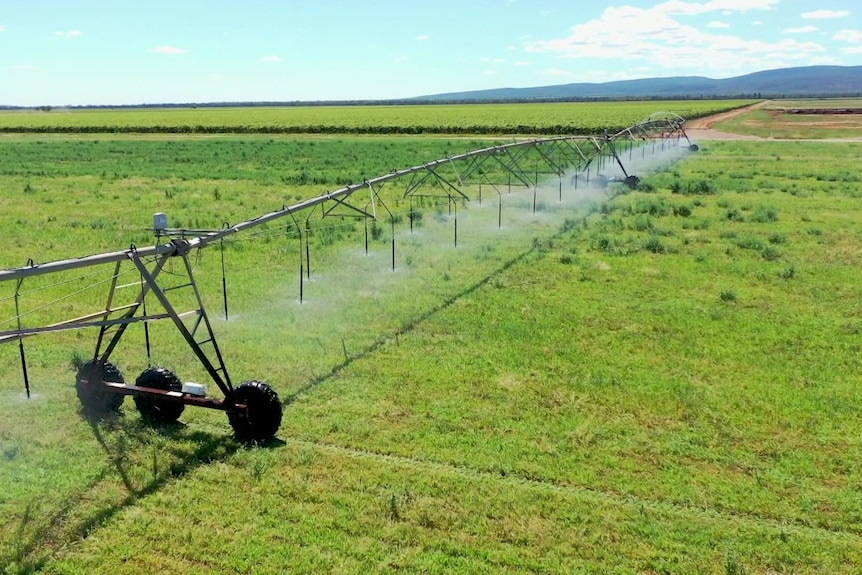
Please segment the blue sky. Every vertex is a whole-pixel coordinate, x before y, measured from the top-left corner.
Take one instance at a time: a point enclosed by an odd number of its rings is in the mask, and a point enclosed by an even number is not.
[[[820,64],[855,65],[862,63],[862,4],[857,0],[610,0],[605,2],[576,0],[142,0],[3,0],[0,4],[0,105],[91,105],[218,101],[386,99],[500,87],[522,87],[678,75],[698,75],[721,78],[772,68]]]

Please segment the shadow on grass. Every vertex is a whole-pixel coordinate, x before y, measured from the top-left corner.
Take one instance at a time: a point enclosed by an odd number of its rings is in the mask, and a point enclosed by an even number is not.
[[[333,378],[356,361],[369,356],[392,340],[412,331],[418,326],[432,317],[452,306],[461,299],[470,295],[481,288],[487,285],[506,271],[532,254],[539,248],[534,244],[532,248],[505,262],[498,268],[483,278],[439,303],[411,320],[395,331],[379,337],[367,347],[354,354],[348,356],[341,362],[332,367],[330,371],[317,376],[282,400],[283,406],[288,406],[299,397]],[[562,230],[549,239],[554,239],[566,231]]]
[[[182,477],[203,465],[226,459],[244,446],[229,435],[218,436],[199,430],[188,430],[183,423],[157,426],[138,420],[126,422],[119,413],[106,418],[95,418],[81,412],[91,427],[94,437],[107,454],[109,463],[89,482],[68,495],[62,505],[45,515],[38,513],[33,502],[28,505],[17,527],[12,544],[0,553],[0,565],[5,566],[3,573],[28,574],[40,571],[55,552],[75,541],[87,538],[91,532],[140,499],[155,493],[171,481]],[[159,451],[152,451],[152,479],[137,486],[130,471],[136,462],[140,468],[140,455],[144,448],[152,450],[150,444],[154,433],[170,440],[170,444]],[[126,496],[99,499],[99,491],[112,477],[115,471],[126,491]],[[279,447],[285,443],[273,440],[260,447]],[[159,455],[170,463],[160,468],[158,459]]]

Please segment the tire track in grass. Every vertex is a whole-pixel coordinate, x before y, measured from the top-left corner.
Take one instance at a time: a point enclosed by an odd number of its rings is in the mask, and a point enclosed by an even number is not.
[[[641,498],[630,494],[580,485],[565,484],[546,479],[537,479],[513,473],[499,472],[451,462],[423,459],[347,446],[296,438],[285,438],[285,445],[305,449],[322,451],[330,454],[388,464],[407,470],[416,471],[435,472],[455,477],[503,483],[511,487],[572,495],[585,500],[617,506],[628,506],[684,518],[692,518],[724,524],[773,530],[777,536],[794,535],[815,539],[840,540],[844,542],[857,544],[862,542],[862,534],[840,529],[807,525],[799,522],[784,522],[755,514]]]

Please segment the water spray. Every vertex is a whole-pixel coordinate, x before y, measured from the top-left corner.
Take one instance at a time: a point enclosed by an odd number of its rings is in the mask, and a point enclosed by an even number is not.
[[[23,339],[43,333],[97,327],[98,333],[92,359],[81,365],[76,378],[76,391],[86,413],[99,417],[119,408],[125,395],[132,396],[140,412],[156,422],[171,423],[189,405],[225,411],[238,439],[255,442],[271,439],[281,425],[282,406],[275,389],[260,380],[250,380],[234,386],[207,314],[189,259],[191,253],[216,244],[221,247],[222,287],[225,320],[229,319],[224,242],[227,238],[281,218],[291,217],[300,244],[299,297],[303,302],[305,279],[311,279],[310,239],[316,229],[314,217],[320,206],[319,218],[362,218],[365,223],[365,254],[369,253],[368,223],[379,222],[378,206],[390,220],[392,271],[396,270],[395,217],[381,196],[381,189],[388,183],[405,183],[401,198],[409,200],[410,232],[414,224],[414,198],[431,197],[447,200],[454,225],[454,244],[459,246],[457,201],[468,202],[475,195],[482,206],[484,186],[489,186],[498,194],[497,227],[502,229],[503,186],[510,195],[514,185],[533,190],[532,213],[537,214],[540,174],[558,178],[558,201],[563,202],[563,178],[568,176],[576,191],[581,180],[602,188],[616,181],[634,188],[639,178],[623,164],[616,142],[627,144],[630,169],[635,142],[641,146],[641,159],[645,161],[647,144],[671,147],[686,139],[689,151],[698,151],[684,132],[685,119],[670,113],[659,113],[618,133],[587,136],[558,136],[517,141],[488,147],[399,170],[319,195],[234,225],[225,224],[220,230],[170,229],[164,212],[155,214],[153,226],[157,244],[35,265],[31,260],[23,267],[0,270],[0,282],[17,281],[14,296],[15,317],[0,324],[13,323],[17,327],[0,332],[0,344],[18,342],[26,393],[31,396]],[[30,312],[21,311],[22,287],[28,278],[114,263],[104,308],[80,317],[40,326],[24,326],[23,318]],[[171,321],[224,398],[207,397],[204,385],[182,382],[171,370],[150,365],[149,322]],[[149,367],[130,385],[109,358],[128,327],[137,323],[144,323]],[[125,303],[115,302],[119,278],[129,266],[141,280],[131,286],[138,288]],[[155,297],[164,311],[158,314],[147,310],[146,297]],[[180,292],[193,303],[191,310],[178,310]],[[179,260],[181,271],[162,274],[167,264]],[[307,213],[304,229],[296,220],[297,213]]]

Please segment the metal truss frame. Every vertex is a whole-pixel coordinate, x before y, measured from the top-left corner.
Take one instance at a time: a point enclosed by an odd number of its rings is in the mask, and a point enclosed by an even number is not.
[[[437,197],[452,201],[467,201],[478,186],[478,200],[482,202],[482,185],[489,186],[500,196],[502,187],[537,188],[543,177],[558,177],[562,191],[562,179],[567,173],[585,174],[588,182],[592,171],[597,177],[610,162],[629,175],[617,149],[617,142],[628,142],[629,148],[660,140],[679,142],[682,138],[691,146],[684,129],[685,120],[675,114],[659,113],[616,134],[593,136],[561,136],[521,140],[480,149],[399,170],[341,188],[218,230],[156,230],[158,240],[166,240],[153,246],[140,248],[133,246],[124,250],[38,264],[31,260],[23,267],[0,270],[0,282],[16,281],[15,303],[17,320],[15,329],[0,331],[0,344],[18,342],[26,387],[29,394],[23,339],[41,333],[97,327],[99,331],[93,357],[94,362],[107,362],[130,324],[170,319],[214,382],[227,398],[234,389],[195,280],[189,254],[244,231],[283,218],[291,218],[302,233],[296,217],[301,213],[313,214],[319,205],[321,216],[378,220],[381,208],[391,217],[391,212],[379,195],[388,183],[398,180],[406,181],[402,197],[411,201],[417,197]],[[115,265],[104,308],[84,316],[36,327],[23,327],[19,305],[19,294],[26,279],[36,276],[107,264]],[[167,262],[176,258],[183,262],[184,283],[166,287],[160,278]],[[195,304],[192,310],[179,311],[169,293],[179,289],[191,290]],[[159,396],[166,392],[104,382],[114,393]],[[123,264],[133,266],[141,279],[134,284],[117,285]],[[118,306],[115,301],[119,288],[138,286],[131,301]],[[181,401],[225,410],[222,404],[207,399],[188,397]],[[164,309],[164,313],[146,313],[146,299],[151,293]]]

